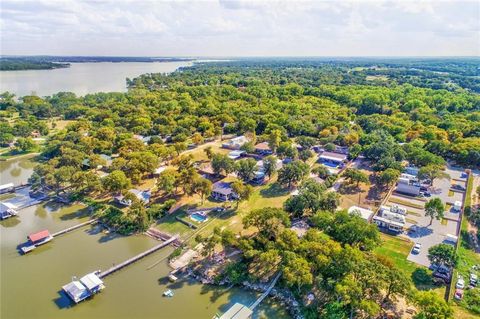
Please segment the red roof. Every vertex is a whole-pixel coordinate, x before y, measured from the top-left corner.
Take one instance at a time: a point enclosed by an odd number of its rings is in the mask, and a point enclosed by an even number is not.
[[[48,230],[45,230],[32,234],[29,235],[28,238],[30,241],[35,242],[49,237],[50,235],[49,231]]]

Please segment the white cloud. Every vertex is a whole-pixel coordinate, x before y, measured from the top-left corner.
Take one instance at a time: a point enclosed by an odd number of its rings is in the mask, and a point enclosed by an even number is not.
[[[328,56],[337,55],[480,55],[480,1],[467,1],[335,1],[177,1],[173,2],[148,0],[128,1],[85,1],[64,0],[23,1],[1,0],[0,7],[1,54],[98,55],[217,56],[262,55]]]

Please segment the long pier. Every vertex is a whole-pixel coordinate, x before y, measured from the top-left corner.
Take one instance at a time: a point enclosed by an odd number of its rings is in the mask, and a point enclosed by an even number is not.
[[[135,262],[156,251],[172,243],[178,239],[178,234],[163,242],[129,259],[102,272],[98,275],[99,278],[103,278],[129,265]]]
[[[67,233],[82,227],[91,224],[95,223],[99,220],[97,219],[92,219],[83,223],[79,224],[73,226],[62,230],[52,234],[51,236],[54,237],[56,237]]]
[[[270,284],[265,292],[249,307],[252,311],[266,298],[274,287],[279,278],[281,274],[281,272],[278,272],[277,274]]]

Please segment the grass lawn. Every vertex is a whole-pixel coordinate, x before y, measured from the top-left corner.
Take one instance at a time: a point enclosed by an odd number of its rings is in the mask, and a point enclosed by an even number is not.
[[[378,255],[386,256],[390,258],[398,268],[405,272],[405,273],[410,274],[414,272],[418,266],[414,263],[406,259],[412,248],[414,243],[406,239],[401,238],[388,235],[381,233],[382,245],[376,248],[374,252]]]
[[[231,203],[233,209],[214,215],[209,215],[209,219],[205,222],[198,225],[198,229],[192,229],[175,219],[176,216],[185,217],[184,208],[191,207],[206,207],[223,206],[224,203],[207,200],[203,205],[198,205],[200,201],[196,195],[182,200],[184,206],[174,213],[160,219],[155,227],[160,230],[172,234],[179,233],[186,240],[188,244],[195,245],[194,238],[196,234],[201,233],[204,235],[212,231],[216,227],[227,227],[234,232],[238,233],[244,230],[242,220],[245,215],[252,210],[268,207],[282,207],[285,200],[290,196],[288,191],[280,187],[276,182],[276,177],[273,177],[268,184],[260,186],[254,188],[254,192],[248,200],[240,203],[238,209],[236,209],[236,203]]]

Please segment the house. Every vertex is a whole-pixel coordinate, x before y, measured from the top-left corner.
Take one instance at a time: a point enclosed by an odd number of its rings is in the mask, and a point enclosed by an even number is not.
[[[238,150],[245,144],[249,141],[245,136],[241,135],[241,136],[236,137],[229,140],[224,143],[222,143],[222,147],[227,149]]]
[[[108,155],[104,154],[100,154],[99,156],[105,163],[105,165],[99,165],[96,167],[97,169],[108,168],[112,163],[112,157]],[[90,160],[91,159],[87,158],[82,161],[82,166],[87,169],[90,168]]]
[[[260,171],[255,172],[255,174],[253,178],[249,181],[253,184],[255,184],[259,185],[264,183],[265,181],[265,173],[263,171],[259,170]]]
[[[247,152],[239,150],[235,150],[230,152],[229,151],[228,157],[233,160],[235,160],[240,158]]]
[[[0,185],[0,194],[2,194],[10,192],[14,192],[15,190],[14,184],[12,183],[8,183],[6,184]]]
[[[419,170],[420,169],[414,166],[408,166],[406,167],[405,168],[405,173],[411,175],[415,176],[415,178],[418,174]]]
[[[256,165],[258,170],[260,171],[264,171],[264,164],[263,160],[259,160]],[[283,167],[283,163],[282,160],[278,159],[276,161],[276,170],[278,170],[282,168]]]
[[[151,195],[150,191],[143,191],[136,189],[130,189],[128,192],[134,195],[141,201],[145,204],[148,204],[150,200],[151,196]],[[133,203],[130,199],[126,199],[124,195],[114,196],[115,203],[116,202],[121,205],[125,206],[129,206]]]
[[[421,185],[418,182],[417,178],[415,176],[407,174],[402,174],[400,178],[398,179],[397,186],[395,190],[396,192],[412,196],[418,196],[420,193],[420,189]]]
[[[273,154],[273,152],[270,147],[268,143],[269,142],[263,142],[256,145],[255,146],[255,153],[256,153],[263,156]]]
[[[13,204],[0,202],[0,219],[3,220],[13,216],[19,215],[15,209],[16,208]]]
[[[402,232],[406,222],[405,216],[401,214],[391,211],[390,207],[382,206],[377,214],[373,218],[373,222],[381,228],[387,229],[394,232]]]
[[[48,230],[44,230],[39,232],[31,234],[28,236],[27,237],[31,244],[38,246],[46,243],[53,239],[53,236],[51,236]]]
[[[348,209],[348,213],[351,214],[356,214],[366,221],[369,222],[374,212],[368,209],[363,208],[356,206],[352,206]]]
[[[346,162],[347,162],[347,156],[348,155],[339,153],[333,152],[324,151],[319,157],[319,162],[328,166],[332,166],[333,165],[336,167],[342,165]]]
[[[220,181],[213,184],[212,192],[211,193],[211,197],[219,201],[229,201],[234,200],[238,198],[238,196],[233,190],[230,183]]]

